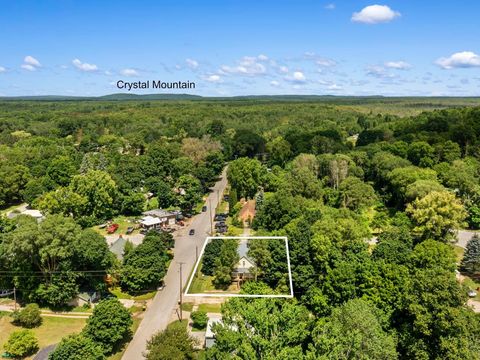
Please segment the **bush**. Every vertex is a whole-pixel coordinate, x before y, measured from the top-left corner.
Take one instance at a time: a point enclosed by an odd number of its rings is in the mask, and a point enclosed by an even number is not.
[[[175,322],[168,325],[166,329],[154,335],[147,343],[147,347],[146,360],[187,360],[196,359],[194,346],[198,345],[196,339],[189,335],[185,322]]]
[[[39,306],[36,304],[28,304],[27,306],[19,311],[13,313],[12,316],[14,320],[14,323],[22,326],[28,328],[33,328],[39,326],[42,322],[42,320]]]
[[[33,332],[30,330],[23,329],[25,330],[14,331],[4,345],[4,350],[9,354],[15,357],[25,357],[34,354],[38,349],[38,342]]]
[[[82,360],[86,359],[91,360],[104,360],[105,358],[101,345],[97,344],[91,339],[80,334],[68,336],[62,339],[58,346],[55,349],[48,357],[49,360]]]
[[[202,311],[195,311],[191,313],[191,318],[193,322],[193,327],[197,329],[205,329],[207,325],[208,319],[206,312]]]

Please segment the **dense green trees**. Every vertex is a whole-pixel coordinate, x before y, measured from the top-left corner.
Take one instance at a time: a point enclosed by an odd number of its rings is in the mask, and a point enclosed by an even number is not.
[[[229,165],[227,174],[228,180],[232,188],[235,189],[239,197],[253,198],[259,187],[263,185],[265,176],[266,170],[258,160],[245,158],[239,158],[239,159],[232,161]]]
[[[167,263],[170,258],[167,253],[168,245],[171,245],[166,238],[169,235],[161,235],[155,232],[148,232],[140,245],[137,246],[125,256],[120,280],[120,284],[126,291],[137,291],[151,289],[155,289],[163,278],[166,273],[167,267]]]
[[[279,358],[292,359],[302,359],[305,347],[308,341],[313,323],[306,308],[295,301],[287,301],[280,299],[239,299],[235,298],[226,303],[223,312],[223,324],[214,325],[214,330],[216,334],[216,345],[206,351],[205,359],[222,359],[229,358],[233,352],[238,359],[275,359]]]
[[[334,309],[331,316],[325,324],[319,323],[313,331],[313,346],[306,359],[394,359],[399,358],[396,349],[396,343],[394,335],[386,333],[382,326],[382,321],[378,310],[363,300],[359,299],[355,299],[347,302],[339,308]]]
[[[406,210],[411,216],[416,225],[413,231],[424,240],[429,238],[446,242],[450,240],[454,235],[456,230],[463,226],[466,213],[460,201],[456,199],[454,194],[444,191],[442,192],[434,191],[408,205]]]
[[[19,216],[17,222],[17,227],[12,231],[4,235],[0,247],[0,254],[2,261],[7,267],[9,271],[7,280],[11,287],[16,286],[26,300],[35,301],[54,306],[59,306],[65,304],[77,294],[79,285],[88,281],[92,287],[103,282],[98,276],[102,271],[106,271],[113,265],[113,258],[107,247],[105,239],[89,230],[83,230],[70,218],[65,218],[60,215],[49,215],[39,224],[34,218],[27,216]],[[88,273],[81,273],[82,270],[94,270],[100,271],[95,278],[90,278]],[[38,273],[42,275],[28,277]]]

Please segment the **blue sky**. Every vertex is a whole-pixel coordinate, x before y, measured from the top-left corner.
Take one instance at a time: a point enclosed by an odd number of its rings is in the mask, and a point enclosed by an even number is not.
[[[210,96],[225,96],[253,94],[416,95],[480,96],[480,1],[445,1],[421,0],[383,1],[259,0],[187,1],[183,0],[149,1],[0,0],[0,96],[57,94],[68,95],[99,95],[120,92],[115,86],[116,80],[133,81],[153,80],[172,81],[194,81],[197,87],[188,93]]]

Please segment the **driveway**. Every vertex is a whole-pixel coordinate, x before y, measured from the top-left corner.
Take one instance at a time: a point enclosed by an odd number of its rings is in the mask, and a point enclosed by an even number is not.
[[[188,277],[193,268],[196,258],[196,248],[200,251],[210,231],[215,212],[214,210],[227,185],[226,174],[225,168],[220,179],[215,185],[206,200],[207,212],[203,212],[195,216],[192,220],[189,225],[178,231],[174,235],[175,239],[174,256],[164,280],[166,285],[164,289],[156,294],[151,304],[146,311],[143,319],[132,340],[129,344],[122,358],[124,360],[135,360],[143,358],[142,354],[146,349],[146,342],[157,332],[165,329],[168,324],[172,314],[178,307],[180,291],[179,262],[183,263],[182,268],[182,285],[185,286]],[[190,229],[195,229],[195,236],[188,235]]]

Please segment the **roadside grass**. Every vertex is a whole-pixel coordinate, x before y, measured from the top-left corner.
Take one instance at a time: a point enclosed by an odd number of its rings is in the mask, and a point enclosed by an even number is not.
[[[87,320],[83,318],[78,318],[42,317],[42,323],[39,327],[32,329],[35,335],[38,340],[40,349],[46,346],[58,343],[62,338],[68,335],[81,332]],[[2,313],[0,316],[0,348],[3,353],[3,346],[12,332],[23,328],[13,325],[11,322],[12,318],[9,316]]]
[[[145,292],[140,294],[134,295],[129,294],[122,291],[120,287],[119,287],[109,289],[110,293],[115,296],[119,299],[131,299],[140,301],[141,300],[147,300],[152,299],[155,295],[157,291],[155,290]]]
[[[209,313],[220,313],[221,311],[221,305],[223,304],[211,304],[206,303],[198,305],[198,309],[199,311],[203,311]]]
[[[186,302],[188,303],[182,303],[181,307],[183,311],[186,311],[191,312],[193,308],[194,303],[190,303]]]
[[[228,211],[228,205],[229,205],[227,201],[222,200],[220,204],[217,207],[215,211],[216,214],[223,213],[227,213]]]

